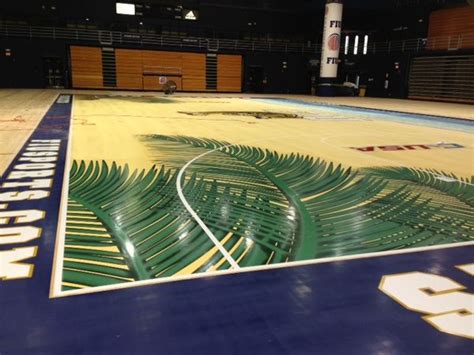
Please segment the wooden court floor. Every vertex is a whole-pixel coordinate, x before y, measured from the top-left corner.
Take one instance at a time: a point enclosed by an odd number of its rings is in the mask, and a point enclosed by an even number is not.
[[[387,307],[409,325],[402,333],[414,328],[432,340],[441,334],[452,340],[452,349],[468,349],[467,339],[473,337],[472,294],[456,291],[472,285],[472,246],[474,239],[474,178],[474,108],[467,105],[364,98],[319,98],[298,96],[178,94],[84,91],[0,90],[0,222],[8,226],[0,230],[0,281],[11,305],[22,279],[38,280],[24,285],[26,291],[36,284],[44,295],[65,301],[88,294],[95,295],[124,292],[122,302],[141,299],[140,294],[116,290],[182,281],[181,292],[200,280],[245,280],[246,287],[270,272],[288,274],[305,315],[317,314],[315,303],[321,305],[324,317],[332,314],[316,295],[313,283],[341,283],[356,268],[379,281],[371,285],[369,304],[359,299],[357,284],[349,292],[364,309]],[[406,346],[398,335],[392,335],[401,353],[418,353],[418,345]],[[270,346],[277,353],[293,342],[284,335],[279,347]],[[297,353],[308,353],[309,333],[305,337]],[[434,302],[431,297],[451,291],[451,298]],[[330,268],[326,278],[307,267]],[[372,314],[371,326],[390,320]],[[19,247],[28,243],[39,243],[31,253]],[[370,340],[364,338],[360,353],[368,353]],[[34,340],[31,350],[51,343]],[[203,342],[201,350],[207,352],[212,342]],[[414,290],[431,290],[421,298]],[[97,340],[100,332],[84,332]],[[230,354],[246,348],[238,343]],[[173,342],[168,349],[186,349]],[[12,255],[21,251],[26,254],[16,260]],[[274,276],[269,287],[280,287]],[[334,318],[342,315],[342,308],[336,308]],[[18,265],[35,257],[36,263]],[[196,339],[209,333],[193,332]],[[148,338],[144,351],[155,342]],[[273,338],[279,331],[266,329]],[[314,326],[308,318],[302,316],[310,328]],[[252,347],[260,354],[260,342]],[[86,308],[86,301],[73,301]],[[366,263],[376,263],[368,272]],[[293,317],[291,308],[283,317]],[[462,276],[451,274],[456,267]],[[104,308],[117,311],[119,305]],[[289,334],[299,334],[293,326]],[[148,321],[135,323],[148,327]],[[450,313],[449,320],[439,316]],[[388,325],[383,336],[391,333]],[[323,348],[324,354],[335,348]],[[331,337],[338,333],[331,327]],[[224,352],[228,345],[217,347]],[[314,331],[322,337],[320,327]]]

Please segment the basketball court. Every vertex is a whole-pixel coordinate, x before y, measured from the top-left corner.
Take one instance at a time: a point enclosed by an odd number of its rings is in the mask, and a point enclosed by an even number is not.
[[[407,337],[424,334],[423,347],[434,348],[447,338],[452,352],[471,347],[472,313],[457,310],[470,306],[468,293],[454,292],[472,284],[472,250],[474,231],[472,212],[472,162],[474,122],[463,104],[441,104],[449,116],[413,114],[427,103],[413,103],[401,113],[396,101],[384,110],[374,109],[370,99],[318,99],[285,96],[178,94],[85,91],[3,90],[1,94],[2,174],[2,216],[22,223],[22,230],[13,228],[3,237],[4,247],[17,238],[23,239],[23,248],[14,250],[24,262],[33,260],[35,267],[11,263],[10,279],[26,271],[40,276],[20,285],[6,282],[2,288],[10,311],[22,317],[37,314],[29,324],[46,323],[45,334],[31,348],[70,347],[67,335],[79,326],[96,340],[105,334],[89,325],[134,309],[135,322],[130,313],[113,326],[115,347],[123,346],[120,334],[134,334],[133,324],[154,325],[166,332],[169,311],[203,323],[204,313],[216,320],[212,329],[222,339],[241,322],[246,322],[242,340],[234,333],[219,351],[242,349],[244,339],[258,340],[251,332],[282,333],[272,346],[293,346],[297,353],[306,353],[310,343],[324,339],[324,330],[311,321],[314,312],[342,330],[343,337],[362,316],[374,337],[391,337],[391,328],[403,325]],[[212,341],[202,341],[199,323],[187,325],[189,344],[181,344],[176,334],[167,339],[166,348],[188,352],[193,345],[207,352]],[[432,290],[424,295],[427,307],[403,304],[420,296],[399,294],[400,288],[421,287]],[[53,312],[68,312],[75,320],[70,329],[54,330],[64,322],[30,305],[39,303]],[[444,309],[451,319],[446,321],[429,299],[451,295]],[[150,350],[154,341],[150,338],[136,349]],[[294,331],[305,338],[305,343],[295,346]],[[67,336],[64,340],[52,342],[56,331]],[[442,277],[430,284],[429,276],[434,272]],[[361,350],[374,345],[361,339]],[[291,318],[284,312],[277,307],[290,307]],[[315,331],[313,340],[301,326]],[[29,291],[38,286],[44,294]],[[94,303],[93,313],[83,313]],[[159,311],[148,319],[151,308]],[[185,303],[170,310],[177,301]]]
[[[187,0],[96,1],[20,0],[0,2],[0,355],[125,354],[205,355],[412,354],[474,354],[474,8],[471,0],[380,1],[330,0],[257,1]]]

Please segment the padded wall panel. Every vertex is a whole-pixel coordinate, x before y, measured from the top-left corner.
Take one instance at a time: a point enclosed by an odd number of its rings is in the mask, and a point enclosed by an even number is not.
[[[206,54],[202,53],[177,52],[131,49],[121,49],[115,48],[116,89],[141,90],[162,90],[162,85],[159,84],[159,77],[166,75],[168,79],[177,82],[178,90],[189,91],[206,91]],[[103,77],[102,48],[71,46],[73,84],[74,88],[103,88]],[[242,74],[242,57],[238,55],[217,55],[217,91],[228,92],[241,92]]]
[[[73,88],[103,88],[102,50],[102,48],[74,46],[70,46],[71,62],[72,84]]]
[[[432,50],[463,49],[474,48],[474,7],[467,6],[465,7],[460,7],[435,11],[431,14],[430,19],[428,35],[428,48]]]
[[[218,55],[217,71],[218,75],[217,86],[217,91],[224,92],[241,92],[242,88],[242,57],[239,55]]]
[[[182,56],[183,90],[186,91],[205,91],[206,85],[206,58],[205,54],[199,53],[183,53]]]
[[[181,74],[182,70],[182,53],[178,52],[170,52],[158,51],[142,50],[142,56],[143,68],[145,72],[159,72],[159,74],[167,74],[171,75],[175,74]]]
[[[120,49],[116,49],[116,68],[117,84],[117,88],[122,89],[130,89],[143,90],[143,75],[142,52],[141,50]]]

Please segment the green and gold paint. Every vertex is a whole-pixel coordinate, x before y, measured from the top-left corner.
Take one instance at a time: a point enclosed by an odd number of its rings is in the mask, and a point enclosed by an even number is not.
[[[211,130],[207,137],[184,134],[156,134],[161,131],[176,131],[176,122],[170,122],[168,117],[160,117],[159,111],[149,115],[147,120],[137,118],[136,124],[147,123],[148,129],[134,127],[128,131],[131,117],[117,117],[113,131],[138,146],[145,162],[141,164],[132,159],[130,163],[124,163],[127,147],[110,147],[118,159],[90,159],[81,158],[81,148],[76,146],[73,154],[70,175],[62,285],[64,291],[83,288],[233,269],[232,265],[189,212],[178,195],[177,178],[182,170],[182,192],[189,204],[225,250],[240,268],[323,258],[470,241],[474,240],[474,220],[472,214],[474,191],[471,178],[427,168],[400,166],[373,166],[357,162],[356,167],[338,163],[324,154],[281,151],[246,143],[246,139],[228,141],[214,138]],[[181,133],[202,129],[201,122],[193,115],[182,114],[184,103],[176,102],[174,115],[186,117],[181,123],[195,126],[183,128]],[[82,126],[78,143],[83,146],[103,122],[96,118],[92,125]],[[276,129],[269,120],[263,120],[268,126],[260,127],[262,139],[273,132],[264,129]],[[255,121],[253,104],[238,117]],[[78,125],[87,116],[81,111],[77,118]],[[304,117],[304,112],[295,112],[296,117]],[[288,121],[299,122],[293,118],[283,115]],[[216,120],[213,124],[218,127],[221,121]]]

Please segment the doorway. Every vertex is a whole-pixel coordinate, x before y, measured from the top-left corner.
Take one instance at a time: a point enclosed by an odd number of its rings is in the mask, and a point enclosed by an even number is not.
[[[247,91],[253,93],[263,93],[264,89],[264,70],[263,66],[249,66],[247,72]]]
[[[64,73],[64,67],[61,58],[55,57],[43,57],[43,72],[44,84],[46,88],[65,88]]]

